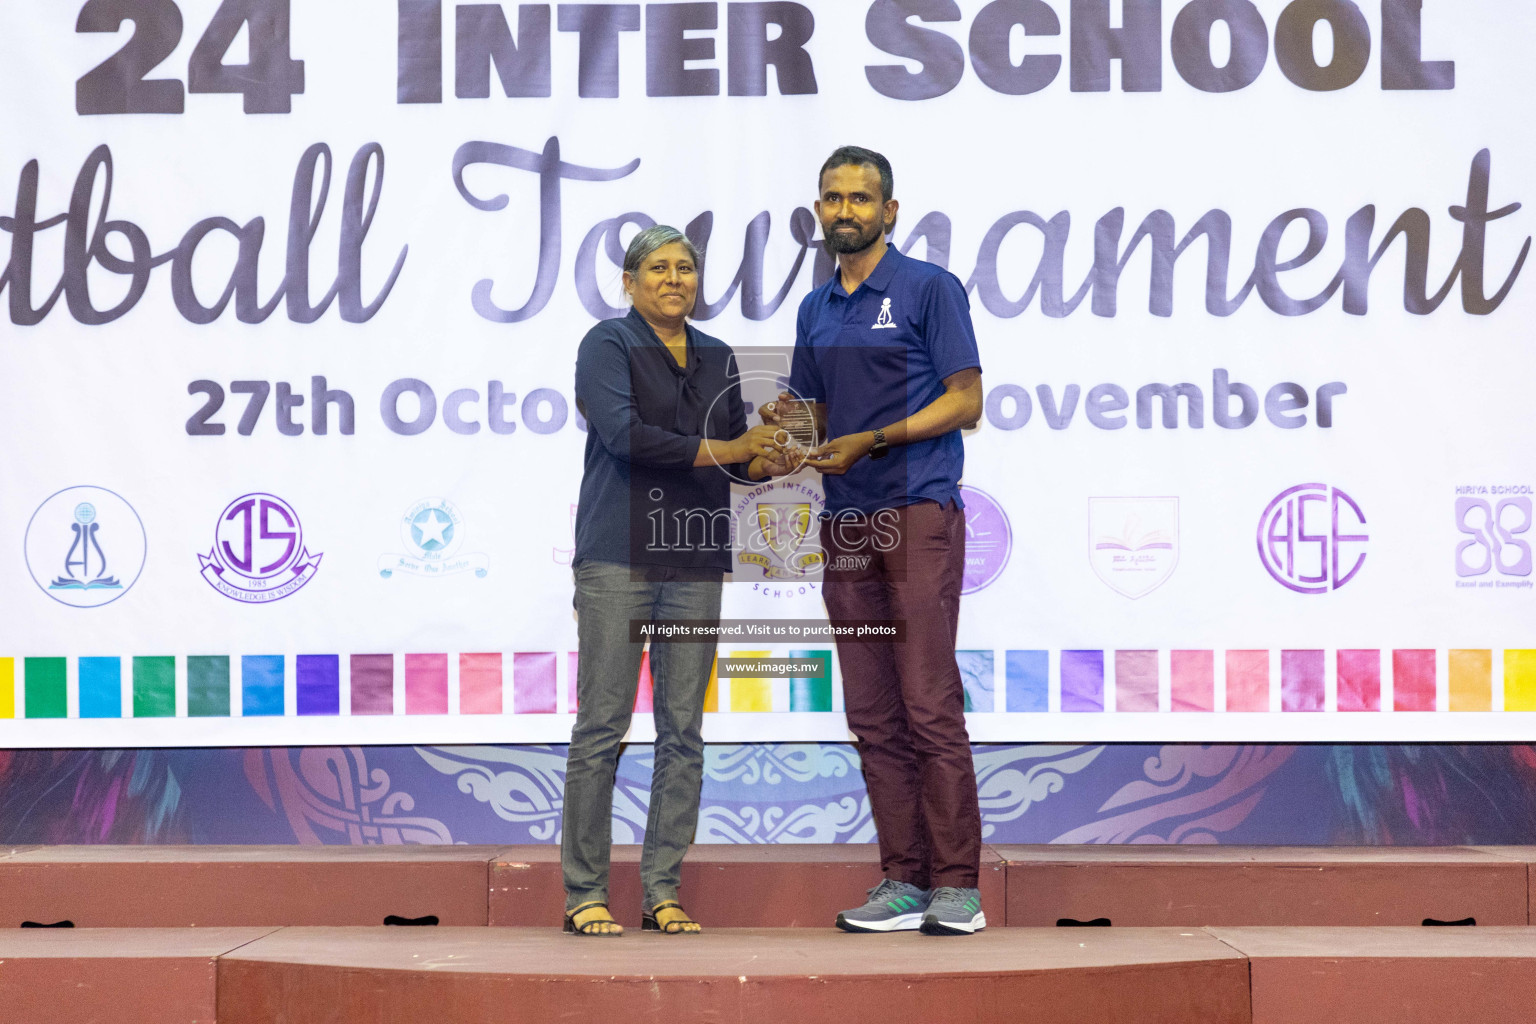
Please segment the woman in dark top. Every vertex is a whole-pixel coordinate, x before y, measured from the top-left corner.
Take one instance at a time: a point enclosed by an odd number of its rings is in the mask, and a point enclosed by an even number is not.
[[[631,621],[718,620],[722,574],[730,568],[730,482],[782,474],[788,467],[773,442],[775,427],[747,427],[732,349],[687,323],[697,295],[699,256],[690,241],[673,227],[655,226],[639,233],[626,251],[622,283],[634,307],[626,317],[600,322],[581,341],[576,364],[576,397],[588,429],[576,527],[575,579],[578,622],[578,712],[568,756],[563,820],[562,863],[566,893],[565,930],[586,935],[620,935],[607,908],[613,784],[621,740],[629,728],[644,643],[631,640]],[[651,640],[650,653],[655,728],[654,773],[641,866],[645,927],[671,935],[700,931],[677,902],[680,865],[696,828],[703,767],[702,710],[716,644]]]

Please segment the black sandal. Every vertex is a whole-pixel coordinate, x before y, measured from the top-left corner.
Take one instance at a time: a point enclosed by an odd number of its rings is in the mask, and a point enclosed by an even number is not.
[[[622,929],[610,914],[605,918],[588,920],[585,924],[578,926],[574,919],[576,915],[597,908],[608,911],[607,904],[599,901],[591,901],[579,905],[565,913],[563,928],[564,933],[593,937],[617,937],[623,934]],[[610,924],[618,926],[619,930],[599,931],[593,930],[601,924]]]
[[[687,929],[687,925],[697,925],[676,900],[668,900],[657,904],[647,913],[642,916],[642,931],[655,931],[666,935],[701,934],[701,928]],[[682,918],[670,920],[664,927],[657,920],[657,912],[666,909],[675,909],[682,913]]]

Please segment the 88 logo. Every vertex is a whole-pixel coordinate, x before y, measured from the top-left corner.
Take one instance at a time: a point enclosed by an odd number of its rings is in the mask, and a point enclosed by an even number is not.
[[[1494,503],[1482,498],[1461,497],[1456,500],[1456,521],[1458,530],[1470,538],[1457,545],[1455,558],[1457,575],[1464,578],[1483,575],[1497,568],[1499,575],[1525,577],[1531,575],[1533,566],[1532,548],[1528,542],[1516,538],[1530,531],[1533,519],[1532,502],[1530,497],[1505,498]]]

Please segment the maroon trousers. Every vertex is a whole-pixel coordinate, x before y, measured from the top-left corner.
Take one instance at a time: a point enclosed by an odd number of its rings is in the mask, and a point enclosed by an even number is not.
[[[977,786],[964,713],[964,691],[954,652],[964,565],[965,521],[962,508],[925,501],[851,518],[838,516],[823,524],[822,541],[828,559],[823,594],[831,619],[904,621],[905,641],[866,643],[838,640],[847,721],[857,743],[879,840],[883,876],[925,888],[977,886],[981,833]]]

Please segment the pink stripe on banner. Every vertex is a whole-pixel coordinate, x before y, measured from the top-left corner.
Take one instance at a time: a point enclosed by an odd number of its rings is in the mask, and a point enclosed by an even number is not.
[[[432,654],[428,653],[416,654],[407,653],[405,657],[405,702],[407,714],[446,714],[448,710],[448,657],[445,653]]]
[[[394,711],[393,679],[394,659],[392,654],[353,654],[350,658],[351,676],[350,680],[351,710],[352,715],[392,715]]]
[[[539,713],[554,713],[556,709],[556,697],[557,655],[552,652],[513,653],[513,712],[518,714]]]
[[[1155,712],[1159,710],[1158,652],[1149,650],[1118,650],[1116,654],[1116,711]]]
[[[574,651],[568,653],[567,711],[573,713],[577,711],[579,701],[578,692],[578,683],[579,653]]]
[[[653,683],[650,669],[649,658],[650,651],[646,651],[642,654],[635,708],[635,712],[653,712]]]
[[[1232,712],[1267,712],[1270,707],[1270,655],[1268,650],[1228,650],[1225,654],[1227,711]]]
[[[1286,712],[1314,712],[1324,710],[1325,686],[1324,682],[1325,668],[1324,650],[1281,650],[1281,684],[1282,710]]]
[[[1175,712],[1210,712],[1214,710],[1214,652],[1210,650],[1175,650],[1170,652],[1171,686],[1171,710]]]
[[[461,714],[503,714],[503,661],[501,653],[463,653],[459,655],[460,675],[459,685]]]
[[[1377,650],[1341,650],[1337,650],[1337,707],[1339,711],[1379,711],[1381,704],[1381,652]]]
[[[1436,652],[1432,650],[1393,650],[1393,703],[1396,711],[1436,711]]]

